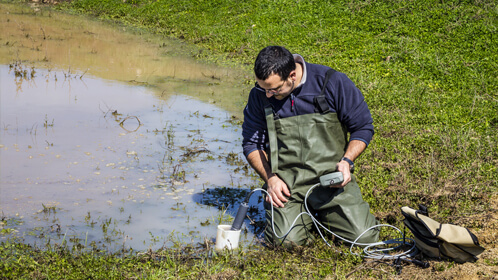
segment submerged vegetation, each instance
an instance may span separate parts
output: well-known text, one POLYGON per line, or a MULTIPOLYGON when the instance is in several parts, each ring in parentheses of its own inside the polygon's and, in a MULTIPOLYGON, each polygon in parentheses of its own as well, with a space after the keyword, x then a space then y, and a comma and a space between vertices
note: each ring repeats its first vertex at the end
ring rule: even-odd
MULTIPOLYGON (((486 250, 479 261, 471 266, 442 262, 431 262, 430 273, 413 266, 406 267, 401 276, 422 279, 475 278, 492 279, 498 272, 496 239, 498 230, 498 89, 497 75, 498 61, 497 27, 498 9, 495 1, 321 1, 245 1, 236 3, 225 0, 202 1, 98 0, 67 1, 54 7, 71 13, 84 14, 148 30, 154 33, 174 37, 199 46, 201 50, 191 55, 201 60, 238 65, 246 71, 247 77, 240 81, 240 87, 248 91, 252 81, 251 65, 259 49, 271 44, 284 45, 293 52, 301 54, 309 62, 328 65, 347 74, 363 92, 374 118, 376 133, 370 146, 358 160, 358 177, 365 197, 379 221, 401 227, 400 206, 426 204, 435 219, 468 227, 475 233, 486 250)), ((215 253, 208 242, 204 244, 182 244, 162 251, 137 254, 111 255, 100 252, 70 249, 64 247, 42 250, 17 243, 4 243, 0 248, 0 278, 57 278, 64 274, 68 278, 153 278, 246 279, 318 278, 333 279, 369 277, 382 278, 394 277, 396 268, 339 254, 321 244, 292 251, 264 250, 258 247, 236 252, 215 253)), ((15 68, 21 77, 35 75, 34 70, 15 68)), ((185 154, 189 156, 204 152, 187 150, 185 154)), ((176 170, 180 180, 182 170, 176 170)))

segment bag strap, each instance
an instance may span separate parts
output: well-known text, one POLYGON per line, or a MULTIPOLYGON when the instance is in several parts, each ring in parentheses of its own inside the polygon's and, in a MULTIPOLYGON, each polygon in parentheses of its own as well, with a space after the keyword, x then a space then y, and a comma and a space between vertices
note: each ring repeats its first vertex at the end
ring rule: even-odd
POLYGON ((419 212, 424 215, 427 216, 429 216, 428 207, 422 204, 419 204, 419 212))

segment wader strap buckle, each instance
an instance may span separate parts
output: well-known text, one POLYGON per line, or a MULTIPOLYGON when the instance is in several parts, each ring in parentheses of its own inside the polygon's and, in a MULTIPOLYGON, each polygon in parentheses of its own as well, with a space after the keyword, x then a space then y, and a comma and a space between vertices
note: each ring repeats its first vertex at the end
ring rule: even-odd
POLYGON ((316 96, 315 98, 314 96, 315 112, 324 114, 330 112, 325 96, 316 96))
POLYGON ((329 69, 326 73, 324 80, 323 85, 321 92, 319 96, 314 97, 315 111, 315 112, 324 114, 330 112, 330 109, 328 105, 327 101, 325 97, 325 93, 326 87, 328 82, 332 76, 332 75, 337 71, 333 69, 329 69))

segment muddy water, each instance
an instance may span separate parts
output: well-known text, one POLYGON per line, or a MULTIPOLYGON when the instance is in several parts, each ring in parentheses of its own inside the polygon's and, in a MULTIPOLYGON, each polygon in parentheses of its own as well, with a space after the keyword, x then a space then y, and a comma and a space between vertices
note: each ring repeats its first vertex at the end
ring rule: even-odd
MULTIPOLYGON (((242 90, 235 87, 242 79, 238 71, 201 64, 187 57, 195 51, 177 42, 129 33, 79 18, 44 12, 20 12, 18 7, 0 6, 0 171, 0 239, 16 237, 27 242, 42 245, 49 243, 85 244, 112 250, 131 247, 138 250, 214 238, 218 223, 229 223, 240 201, 250 188, 257 187, 259 183, 245 165, 240 146, 240 123, 235 122, 234 113, 239 106, 235 97, 228 103, 225 95, 240 96, 242 90)), ((261 209, 259 195, 252 195, 253 210, 261 209)), ((253 233, 250 229, 245 238, 252 239, 253 233)))
POLYGON ((179 92, 192 96, 225 109, 239 118, 242 105, 247 101, 248 87, 243 85, 243 80, 253 80, 252 75, 233 68, 225 68, 199 63, 192 58, 203 52, 180 41, 151 36, 143 32, 124 27, 104 25, 81 17, 76 17, 39 9, 35 7, 28 10, 22 7, 2 4, 0 8, 0 64, 7 64, 17 60, 29 61, 31 65, 48 69, 57 68, 66 73, 90 74, 105 79, 121 81, 150 86, 160 96, 166 98, 179 92))

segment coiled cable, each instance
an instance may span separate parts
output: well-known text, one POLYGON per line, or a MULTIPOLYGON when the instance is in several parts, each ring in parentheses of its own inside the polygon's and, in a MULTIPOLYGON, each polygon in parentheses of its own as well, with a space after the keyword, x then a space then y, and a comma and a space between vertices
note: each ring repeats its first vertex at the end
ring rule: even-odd
MULTIPOLYGON (((415 241, 410 238, 406 238, 403 232, 397 227, 387 224, 381 224, 373 226, 367 229, 362 233, 353 241, 351 241, 333 232, 320 223, 310 212, 307 204, 307 200, 312 190, 321 184, 317 183, 308 190, 305 196, 304 201, 306 212, 301 212, 294 220, 286 233, 281 236, 277 235, 275 228, 273 217, 274 217, 274 210, 271 196, 269 194, 265 189, 259 188, 252 190, 241 205, 246 209, 242 210, 247 212, 246 208, 250 197, 254 192, 259 191, 265 192, 270 197, 271 215, 271 222, 272 230, 278 239, 283 239, 288 235, 301 215, 306 215, 310 216, 317 230, 321 237, 328 246, 332 247, 328 242, 320 229, 321 228, 341 240, 351 244, 350 251, 351 254, 371 259, 384 260, 403 259, 425 267, 426 263, 408 259, 414 257, 418 252, 415 241), (361 243, 357 241, 369 231, 381 227, 389 227, 395 229, 402 237, 385 241, 381 241, 372 243, 361 243), (355 245, 358 246, 364 246, 363 255, 358 254, 352 251, 355 245), (390 252, 399 251, 404 245, 408 245, 408 249, 392 254, 387 254, 390 252), (385 245, 392 245, 397 244, 395 247, 388 247, 385 245)), ((236 217, 245 217, 245 212, 241 216, 240 209, 236 217)), ((237 224, 242 223, 241 221, 237 221, 237 224)), ((241 229, 239 225, 237 229, 241 229)))

